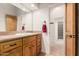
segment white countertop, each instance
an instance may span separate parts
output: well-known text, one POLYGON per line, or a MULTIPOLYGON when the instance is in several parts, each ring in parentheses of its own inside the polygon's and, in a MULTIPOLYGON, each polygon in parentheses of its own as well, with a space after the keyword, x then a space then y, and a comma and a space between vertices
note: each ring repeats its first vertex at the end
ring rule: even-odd
POLYGON ((19 33, 7 35, 0 35, 0 42, 11 40, 19 38, 25 37, 33 35, 42 34, 40 33, 36 32, 38 33, 19 33))

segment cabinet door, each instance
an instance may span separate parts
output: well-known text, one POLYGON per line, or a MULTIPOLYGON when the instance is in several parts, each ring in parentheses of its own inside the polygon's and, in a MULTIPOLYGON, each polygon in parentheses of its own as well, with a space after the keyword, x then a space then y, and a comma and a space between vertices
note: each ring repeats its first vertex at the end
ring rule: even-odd
POLYGON ((32 56, 36 56, 36 46, 32 46, 31 48, 32 56))
POLYGON ((36 41, 37 45, 36 43, 37 47, 36 49, 36 53, 38 56, 41 52, 41 43, 42 35, 40 33, 37 37, 37 43, 36 41))
MULTIPOLYGON (((35 56, 36 54, 36 40, 35 40, 31 42, 31 46, 32 56, 35 56)), ((36 39, 35 37, 34 39, 36 39)))
POLYGON ((36 52, 38 56, 41 52, 41 46, 37 46, 37 50, 36 51, 38 52, 36 52))
POLYGON ((14 51, 13 50, 11 54, 8 55, 11 56, 22 56, 22 47, 17 47, 14 51))
POLYGON ((32 51, 31 53, 31 47, 29 46, 24 46, 23 49, 23 56, 31 56, 32 54, 31 55, 32 51))
POLYGON ((9 56, 22 56, 22 51, 18 51, 20 52, 15 52, 8 55, 9 56))

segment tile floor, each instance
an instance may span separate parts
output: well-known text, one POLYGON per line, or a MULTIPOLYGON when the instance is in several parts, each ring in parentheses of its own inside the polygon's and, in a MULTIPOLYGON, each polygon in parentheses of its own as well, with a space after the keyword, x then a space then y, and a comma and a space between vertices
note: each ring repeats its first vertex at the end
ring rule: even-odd
POLYGON ((58 41, 53 41, 55 42, 49 45, 51 45, 50 48, 50 56, 64 56, 65 54, 65 50, 64 52, 65 48, 65 44, 63 40, 56 40, 58 41))
POLYGON ((62 40, 56 40, 58 41, 54 41, 49 45, 51 45, 50 48, 50 53, 47 55, 44 53, 40 53, 39 56, 61 56, 65 56, 65 43, 64 42, 66 41, 62 40))

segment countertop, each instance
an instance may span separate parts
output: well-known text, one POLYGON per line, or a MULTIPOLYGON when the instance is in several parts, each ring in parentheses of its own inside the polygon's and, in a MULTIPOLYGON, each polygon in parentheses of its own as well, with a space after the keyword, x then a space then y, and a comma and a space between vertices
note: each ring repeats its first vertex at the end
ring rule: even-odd
POLYGON ((41 32, 23 32, 25 33, 21 32, 23 33, 19 32, 20 33, 16 32, 18 33, 12 33, 8 34, 10 33, 3 34, 2 32, 2 36, 0 33, 0 42, 9 41, 7 40, 12 40, 25 37, 34 35, 41 34, 41 32))

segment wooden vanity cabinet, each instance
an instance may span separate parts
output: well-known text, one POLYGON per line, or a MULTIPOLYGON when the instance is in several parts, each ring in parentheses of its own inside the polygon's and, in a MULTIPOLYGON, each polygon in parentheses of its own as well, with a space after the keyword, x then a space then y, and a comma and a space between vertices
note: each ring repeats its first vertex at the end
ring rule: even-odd
POLYGON ((41 35, 39 34, 37 35, 33 35, 25 37, 18 39, 20 38, 13 40, 0 43, 0 55, 3 56, 35 56, 40 54, 41 52, 41 35))

